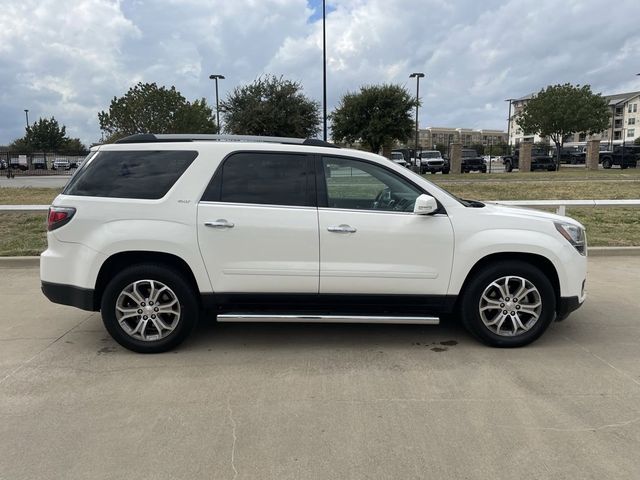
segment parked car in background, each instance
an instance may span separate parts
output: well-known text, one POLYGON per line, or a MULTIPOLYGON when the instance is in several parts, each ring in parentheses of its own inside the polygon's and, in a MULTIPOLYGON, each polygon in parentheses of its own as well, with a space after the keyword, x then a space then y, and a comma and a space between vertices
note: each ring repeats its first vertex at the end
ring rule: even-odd
MULTIPOLYGON (((554 171, 556 168, 556 164, 553 158, 543 149, 532 149, 531 168, 532 171, 539 170, 554 171)), ((519 149, 516 149, 512 155, 507 155, 503 156, 503 161, 506 172, 510 172, 514 169, 519 168, 519 149)))
POLYGON ((7 162, 4 160, 0 160, 0 170, 3 170, 7 169, 7 162))
POLYGON ((627 168, 636 168, 637 163, 640 159, 640 145, 619 145, 613 147, 613 151, 609 152, 608 151, 600 152, 600 161, 604 169, 609 169, 615 166, 619 166, 624 169, 627 168))
POLYGON ((433 174, 440 172, 447 175, 450 171, 449 161, 443 158, 440 151, 436 150, 426 150, 419 153, 419 165, 421 174, 429 173, 433 174))
MULTIPOLYGON (((574 165, 579 164, 584 164, 586 160, 586 147, 580 146, 573 146, 571 147, 564 147, 560 149, 560 163, 570 164, 574 165)), ((552 153, 552 156, 555 160, 556 156, 555 149, 552 153)))
POLYGON ((405 160, 404 155, 400 152, 391 152, 391 160, 395 163, 402 166, 407 167, 409 163, 405 160))
POLYGON ((476 150, 470 149, 462 149, 461 160, 461 173, 468 173, 472 171, 478 171, 482 173, 486 173, 487 169, 487 165, 483 157, 478 155, 476 150))
POLYGON ((45 170, 47 169, 47 165, 46 160, 44 157, 33 157, 31 161, 32 170, 33 169, 41 169, 45 170))
POLYGON ((52 169, 55 170, 69 170, 71 167, 69 160, 62 158, 57 158, 53 160, 52 169))
POLYGON ((40 257, 42 292, 53 302, 101 312, 105 328, 119 344, 138 352, 162 352, 176 347, 193 331, 199 319, 206 314, 220 322, 293 321, 438 324, 440 317, 455 314, 475 337, 494 347, 521 347, 539 338, 554 320, 562 320, 584 302, 587 268, 585 228, 577 221, 560 215, 460 199, 423 178, 375 154, 339 148, 316 139, 302 139, 208 135, 159 135, 141 134, 95 148, 49 209, 47 230, 48 249, 40 257))
POLYGON ((14 157, 10 158, 9 163, 9 167, 12 169, 18 169, 22 171, 26 171, 28 168, 27 160, 27 156, 25 155, 19 155, 18 157, 14 157))

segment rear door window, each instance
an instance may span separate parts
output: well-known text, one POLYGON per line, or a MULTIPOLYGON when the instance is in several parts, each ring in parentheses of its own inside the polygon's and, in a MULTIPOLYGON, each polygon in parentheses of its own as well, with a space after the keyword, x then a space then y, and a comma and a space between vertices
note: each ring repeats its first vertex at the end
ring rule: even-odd
POLYGON ((174 150, 164 150, 160 151, 104 151, 87 160, 83 166, 71 180, 63 193, 67 195, 124 198, 149 199, 158 199, 163 197, 198 155, 198 151, 174 150))
POLYGON ((315 176, 313 169, 312 157, 307 155, 283 153, 239 152, 227 158, 214 176, 203 196, 202 201, 217 201, 235 203, 292 206, 313 206, 315 202, 315 176))

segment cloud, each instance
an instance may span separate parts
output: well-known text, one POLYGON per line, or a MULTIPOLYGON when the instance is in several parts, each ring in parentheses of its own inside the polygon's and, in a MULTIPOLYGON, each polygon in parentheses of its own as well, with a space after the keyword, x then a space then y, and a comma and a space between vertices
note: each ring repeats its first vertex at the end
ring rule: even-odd
MULTIPOLYGON (((52 115, 67 126, 69 133, 89 143, 100 138, 96 112, 107 108, 112 96, 119 96, 139 80, 174 86, 190 99, 205 97, 213 103, 213 86, 207 75, 217 72, 228 77, 220 83, 220 95, 267 72, 300 81, 309 97, 322 99, 322 36, 319 0, 8 0, 4 0, 0 29, 0 145, 24 134, 24 108, 29 108, 31 120, 52 115)), ((640 5, 636 0, 618 0, 612 13, 610 4, 599 0, 579 0, 560 2, 553 0, 460 0, 456 2, 441 0, 329 0, 327 21, 328 93, 329 111, 345 92, 357 90, 361 85, 385 82, 401 83, 413 92, 416 84, 407 77, 412 71, 423 71, 428 76, 421 81, 421 125, 506 128, 506 99, 534 92, 549 84, 563 82, 592 84, 594 90, 609 93, 639 88, 640 38, 637 27, 640 5)))

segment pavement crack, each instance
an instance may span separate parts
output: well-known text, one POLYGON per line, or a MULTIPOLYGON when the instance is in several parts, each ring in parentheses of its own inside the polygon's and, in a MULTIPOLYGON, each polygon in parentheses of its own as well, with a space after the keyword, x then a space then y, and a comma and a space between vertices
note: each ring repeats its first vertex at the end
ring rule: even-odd
POLYGON ((235 465, 235 451, 237 439, 236 430, 236 423, 233 416, 233 411, 231 407, 230 401, 230 397, 227 397, 227 408, 229 421, 231 422, 232 428, 232 435, 233 439, 231 453, 231 465, 234 472, 233 480, 235 480, 238 475, 238 471, 235 465))

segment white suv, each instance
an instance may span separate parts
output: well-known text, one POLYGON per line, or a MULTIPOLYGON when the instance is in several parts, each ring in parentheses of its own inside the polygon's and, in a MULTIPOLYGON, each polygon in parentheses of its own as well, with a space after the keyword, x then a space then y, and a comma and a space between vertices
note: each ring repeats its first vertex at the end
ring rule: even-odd
POLYGON ((321 141, 278 138, 143 134, 125 138, 114 144, 95 147, 49 210, 48 247, 41 257, 42 290, 51 301, 101 313, 106 328, 117 342, 140 353, 169 350, 186 338, 202 315, 217 316, 217 321, 304 321, 437 324, 442 316, 458 315, 470 332, 486 344, 501 347, 524 346, 539 337, 554 319, 563 319, 585 300, 586 244, 584 228, 574 220, 562 216, 459 199, 408 170, 378 155, 336 148, 321 141))

